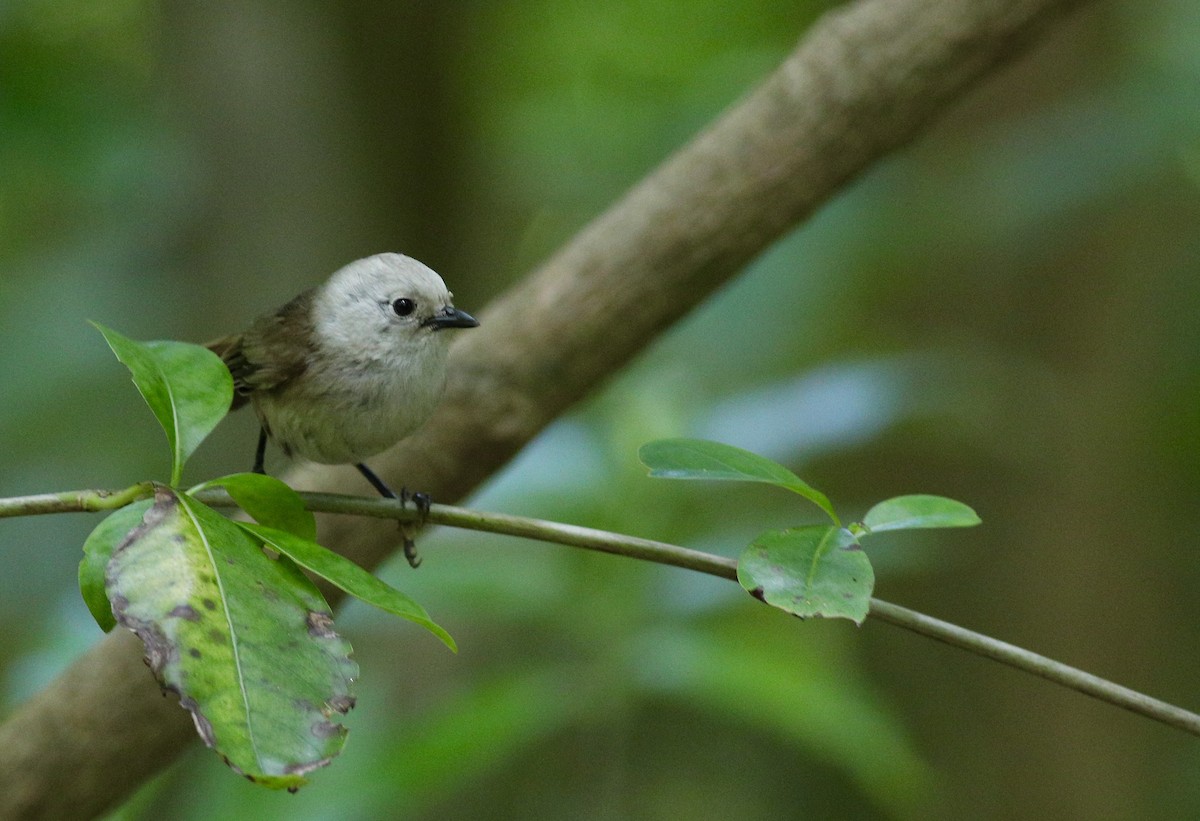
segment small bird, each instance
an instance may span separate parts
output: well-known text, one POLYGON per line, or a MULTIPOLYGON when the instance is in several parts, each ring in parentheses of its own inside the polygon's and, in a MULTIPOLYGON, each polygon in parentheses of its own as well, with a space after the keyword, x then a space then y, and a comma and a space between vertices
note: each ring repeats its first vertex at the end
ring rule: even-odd
MULTIPOLYGON (((478 320, 452 305, 452 296, 441 277, 418 260, 396 253, 383 253, 352 262, 334 273, 324 284, 304 292, 274 312, 256 319, 246 331, 209 342, 207 347, 219 355, 229 369, 235 386, 231 410, 252 403, 262 426, 253 471, 263 473, 266 441, 271 438, 286 454, 325 464, 353 464, 381 495, 406 501, 406 490, 399 497, 363 462, 409 435, 427 420, 440 400, 445 385, 448 342, 445 329, 478 327, 478 320)), ((427 509, 429 497, 415 499, 427 509)))

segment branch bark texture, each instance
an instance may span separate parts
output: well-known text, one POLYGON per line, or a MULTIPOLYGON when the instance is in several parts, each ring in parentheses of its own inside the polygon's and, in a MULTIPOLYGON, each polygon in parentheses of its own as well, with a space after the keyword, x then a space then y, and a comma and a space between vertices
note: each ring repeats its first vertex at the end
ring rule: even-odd
MULTIPOLYGON (((390 481, 425 490, 443 502, 459 499, 500 467, 548 423, 610 376, 662 331, 739 272, 743 266, 880 158, 916 137, 937 115, 981 78, 1019 53, 1052 23, 1087 0, 861 0, 824 17, 772 75, 583 230, 533 274, 493 303, 481 316, 482 328, 464 335, 453 352, 447 400, 435 419, 416 437, 372 464, 390 481)), ((132 637, 115 633, 96 646, 52 685, 16 712, 0 730, 0 818, 90 818, 112 807, 177 755, 193 734, 185 712, 158 694, 132 637)), ((329 518, 320 539, 370 567, 396 548, 394 524, 329 518)), ((289 477, 300 487, 347 486, 350 471, 311 468, 289 477)))

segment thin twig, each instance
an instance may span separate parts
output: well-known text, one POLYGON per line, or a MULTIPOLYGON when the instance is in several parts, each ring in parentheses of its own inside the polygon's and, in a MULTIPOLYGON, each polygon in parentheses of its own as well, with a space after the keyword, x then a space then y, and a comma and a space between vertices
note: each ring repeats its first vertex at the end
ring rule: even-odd
MULTIPOLYGON (((1200 737, 1200 715, 1191 712, 1036 653, 898 605, 872 597, 869 614, 878 619, 1021 670, 1200 737)), ((668 543, 567 524, 434 503, 425 518, 429 523, 551 542, 673 566, 737 581, 737 562, 729 558, 708 554, 668 543)), ((89 490, 0 499, 0 516, 111 509, 148 496, 152 486, 145 482, 120 491, 89 490)), ((301 492, 307 508, 313 511, 414 521, 419 514, 390 500, 332 494, 301 492)), ((213 506, 231 506, 235 503, 223 489, 206 489, 195 494, 202 501, 213 506)))
MULTIPOLYGON (((1200 737, 1200 715, 1017 646, 886 601, 872 597, 869 610, 872 617, 1024 671, 1200 737)), ((615 554, 688 569, 736 581, 737 561, 666 543, 577 526, 445 505, 433 504, 426 519, 431 523, 528 538, 615 554)), ((315 511, 413 519, 415 512, 398 510, 395 502, 330 494, 301 493, 308 507, 315 511)))
POLYGON ((903 607, 873 598, 870 611, 871 616, 965 650, 1008 665, 1200 737, 1200 715, 1025 649, 903 607))
POLYGON ((89 512, 118 509, 140 499, 147 498, 153 495, 153 482, 144 482, 119 490, 82 490, 4 498, 0 498, 0 518, 68 512, 89 512))

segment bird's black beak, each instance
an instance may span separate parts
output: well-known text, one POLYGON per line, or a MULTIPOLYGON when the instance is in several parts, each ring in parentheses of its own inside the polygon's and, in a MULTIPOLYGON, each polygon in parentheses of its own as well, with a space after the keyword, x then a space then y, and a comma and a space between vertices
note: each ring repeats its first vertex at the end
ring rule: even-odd
POLYGON ((471 328, 479 326, 479 322, 469 314, 452 306, 448 306, 427 320, 422 324, 436 330, 451 328, 471 328))

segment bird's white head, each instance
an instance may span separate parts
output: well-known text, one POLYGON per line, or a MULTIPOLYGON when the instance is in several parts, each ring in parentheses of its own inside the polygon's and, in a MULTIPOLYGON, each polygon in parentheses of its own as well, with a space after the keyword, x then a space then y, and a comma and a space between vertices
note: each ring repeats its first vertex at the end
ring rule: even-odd
POLYGON ((314 329, 323 348, 361 362, 387 360, 444 351, 448 342, 447 335, 438 333, 441 329, 474 327, 479 324, 469 315, 453 307, 451 295, 441 277, 429 267, 410 257, 395 253, 383 253, 352 262, 336 272, 315 294, 313 306, 314 329))

